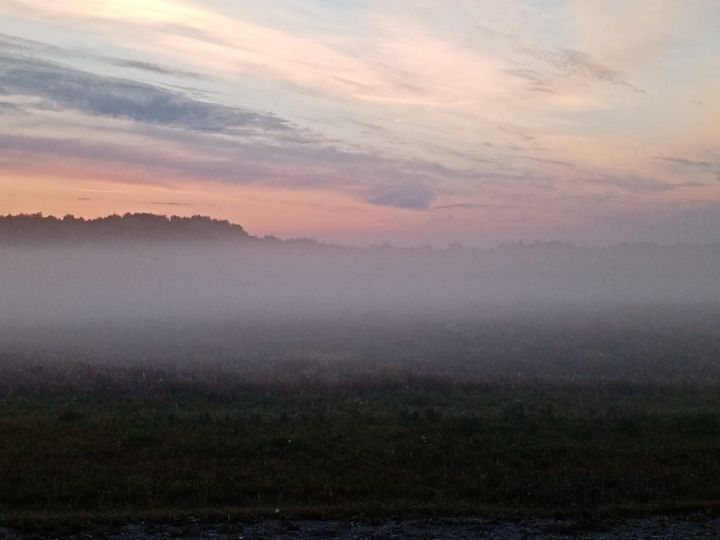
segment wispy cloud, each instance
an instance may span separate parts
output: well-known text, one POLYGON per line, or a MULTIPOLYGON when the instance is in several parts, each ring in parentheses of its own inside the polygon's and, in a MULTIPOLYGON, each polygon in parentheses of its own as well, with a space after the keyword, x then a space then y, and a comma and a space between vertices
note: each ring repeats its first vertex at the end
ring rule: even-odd
POLYGON ((702 160, 693 160, 684 158, 676 157, 657 156, 653 158, 656 160, 663 161, 673 165, 694 169, 711 169, 714 165, 708 161, 702 160))
POLYGON ((31 40, 12 35, 0 33, 0 44, 7 52, 11 51, 15 54, 29 55, 34 57, 41 56, 66 60, 72 58, 84 60, 92 60, 123 68, 129 68, 153 74, 201 80, 208 79, 205 75, 197 72, 180 69, 145 60, 141 60, 129 58, 119 58, 96 53, 86 50, 55 46, 35 40, 31 40))
POLYGON ((512 208, 512 206, 508 205, 489 204, 467 203, 454 203, 456 204, 437 205, 432 207, 432 209, 440 211, 445 210, 496 210, 512 208))
POLYGON ((568 161, 559 160, 555 159, 545 158, 534 156, 522 156, 523 159, 534 162, 544 164, 554 165, 569 168, 574 167, 574 164, 568 161))
POLYGON ((160 201, 152 201, 148 203, 146 204, 148 204, 160 206, 170 206, 187 207, 194 206, 193 204, 185 202, 160 201))
MULTIPOLYGON (((556 70, 555 75, 570 77, 609 84, 626 88, 637 93, 646 93, 642 89, 629 82, 621 72, 602 64, 583 51, 570 48, 562 48, 554 50, 523 48, 522 52, 539 60, 556 70)), ((539 71, 520 70, 516 69, 511 73, 529 80, 541 89, 546 80, 539 71)))
POLYGON ((174 126, 201 131, 220 133, 250 133, 260 131, 287 131, 291 128, 288 123, 269 113, 260 113, 197 100, 159 87, 133 81, 100 76, 43 60, 11 55, 0 55, 0 79, 6 92, 40 98, 48 105, 80 111, 87 114, 132 120, 138 122, 174 126))
POLYGON ((436 197, 435 193, 423 179, 414 179, 408 178, 398 183, 384 184, 379 185, 372 189, 368 196, 367 200, 373 204, 398 208, 420 210, 424 210, 428 208, 436 197))
POLYGON ((107 58, 107 61, 113 65, 121 67, 133 68, 139 70, 162 75, 169 75, 194 79, 204 79, 205 77, 199 73, 181 70, 176 69, 154 63, 129 59, 111 58, 107 58))
POLYGON ((692 182, 672 183, 660 180, 654 178, 642 177, 634 175, 623 175, 597 174, 580 182, 588 185, 599 186, 605 186, 615 188, 625 192, 640 195, 664 192, 669 192, 683 188, 689 188, 702 187, 707 184, 699 182, 692 182))

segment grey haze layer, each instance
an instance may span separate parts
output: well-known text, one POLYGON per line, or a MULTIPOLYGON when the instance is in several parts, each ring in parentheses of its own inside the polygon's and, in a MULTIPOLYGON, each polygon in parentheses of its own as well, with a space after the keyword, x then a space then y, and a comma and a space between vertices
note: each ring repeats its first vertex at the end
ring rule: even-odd
POLYGON ((485 251, 458 248, 443 250, 382 248, 353 249, 318 245, 257 245, 232 242, 182 242, 99 245, 68 244, 0 247, 0 320, 32 323, 110 320, 165 319, 201 320, 218 317, 274 315, 301 317, 368 311, 413 315, 472 309, 489 310, 502 307, 536 304, 602 306, 707 304, 720 302, 720 246, 670 246, 639 245, 586 249, 560 244, 514 246, 485 251))
POLYGON ((559 243, 513 246, 484 251, 465 249, 342 248, 299 242, 243 240, 79 242, 75 241, 5 243, 0 246, 0 359, 31 368, 49 361, 168 367, 174 369, 219 365, 254 378, 337 378, 352 373, 382 373, 389 369, 445 377, 527 377, 664 380, 676 381, 679 373, 703 380, 720 380, 716 358, 720 347, 720 246, 633 245, 587 249, 559 243))

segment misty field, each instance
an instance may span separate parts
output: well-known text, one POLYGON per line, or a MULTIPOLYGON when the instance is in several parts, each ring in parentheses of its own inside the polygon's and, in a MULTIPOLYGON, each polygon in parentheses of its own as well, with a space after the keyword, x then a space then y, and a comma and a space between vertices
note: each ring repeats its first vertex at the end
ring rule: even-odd
POLYGON ((226 222, 133 215, 89 221, 32 216, 4 220, 7 235, 0 249, 0 511, 5 523, 30 525, 67 521, 197 518, 408 516, 416 515, 545 516, 699 511, 720 509, 720 279, 720 246, 623 245, 607 248, 580 248, 560 243, 514 245, 490 250, 328 246, 311 242, 254 238, 226 222))
POLYGON ((383 333, 377 320, 286 326, 268 342, 259 337, 272 332, 270 327, 181 328, 173 341, 164 327, 123 329, 124 354, 134 351, 136 361, 100 360, 102 355, 65 349, 66 359, 42 349, 4 354, 0 366, 0 506, 6 519, 16 523, 129 516, 334 516, 440 514, 527 515, 679 511, 716 508, 720 497, 720 429, 720 372, 707 368, 717 357, 720 341, 713 324, 690 319, 678 321, 665 315, 631 328, 627 322, 591 332, 587 326, 498 324, 457 325, 453 334, 442 324, 399 325, 383 333), (149 363, 155 342, 158 338, 177 358, 149 363), (213 362, 199 362, 191 343, 204 349, 213 362), (246 343, 244 360, 232 355, 238 340, 246 343), (248 344, 250 334, 259 339, 254 347, 248 344))

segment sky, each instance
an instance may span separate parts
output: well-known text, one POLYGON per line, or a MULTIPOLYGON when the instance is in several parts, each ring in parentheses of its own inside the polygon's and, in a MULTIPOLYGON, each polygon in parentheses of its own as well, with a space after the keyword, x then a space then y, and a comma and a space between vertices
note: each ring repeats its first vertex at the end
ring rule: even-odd
POLYGON ((591 245, 639 241, 667 242, 720 242, 720 3, 715 0, 452 0, 263 0, 0 0, 0 213, 38 212, 89 217, 128 212, 213 216, 242 224, 251 234, 314 238, 344 244, 448 245, 491 246, 502 242, 562 240, 591 245))

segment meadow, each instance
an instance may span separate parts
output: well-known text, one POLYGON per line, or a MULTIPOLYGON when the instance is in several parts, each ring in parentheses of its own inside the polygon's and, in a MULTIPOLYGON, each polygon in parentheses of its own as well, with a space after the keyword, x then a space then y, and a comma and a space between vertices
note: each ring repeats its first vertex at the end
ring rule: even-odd
POLYGON ((715 366, 720 339, 711 313, 695 319, 658 316, 632 326, 626 318, 599 331, 597 323, 573 325, 467 322, 450 332, 445 324, 409 323, 381 332, 387 321, 302 324, 251 343, 248 336, 269 335, 255 326, 173 330, 184 337, 171 347, 161 328, 122 330, 124 359, 78 348, 23 350, 6 343, 0 366, 0 511, 6 523, 18 524, 158 517, 330 517, 438 515, 557 516, 716 510, 720 497, 720 387, 720 372, 715 366), (160 336, 168 358, 157 356, 147 336, 160 336))

